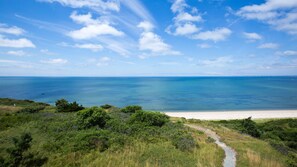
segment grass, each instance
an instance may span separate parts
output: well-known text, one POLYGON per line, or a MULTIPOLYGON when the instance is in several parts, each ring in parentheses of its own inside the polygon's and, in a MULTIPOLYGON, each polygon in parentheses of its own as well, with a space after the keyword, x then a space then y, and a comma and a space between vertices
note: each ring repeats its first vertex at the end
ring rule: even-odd
MULTIPOLYGON (((245 134, 240 133, 239 131, 235 130, 226 127, 221 125, 220 122, 214 121, 195 121, 191 124, 197 124, 201 126, 207 127, 211 129, 217 133, 221 138, 221 140, 234 149, 237 153, 236 157, 237 159, 237 166, 252 167, 258 166, 265 167, 281 167, 290 166, 287 162, 287 156, 282 154, 275 149, 267 142, 263 140, 255 138, 245 134)), ((231 126, 235 126, 234 124, 231 126)))
POLYGON ((19 113, 20 110, 26 107, 44 104, 24 101, 15 100, 0 99, 0 157, 7 159, 9 155, 7 154, 6 150, 13 147, 12 137, 19 137, 22 133, 27 132, 31 134, 33 139, 32 146, 29 151, 42 157, 46 157, 49 159, 43 166, 103 166, 162 166, 194 167, 198 166, 205 167, 214 167, 221 166, 224 156, 223 151, 214 143, 209 141, 206 135, 202 133, 188 128, 179 123, 168 122, 160 127, 144 125, 138 122, 132 124, 128 123, 130 118, 131 113, 126 113, 120 112, 120 109, 113 107, 105 111, 116 121, 103 128, 93 127, 85 129, 79 129, 77 123, 77 114, 73 112, 67 113, 61 112, 57 113, 55 107, 46 105, 44 109, 36 113, 19 113), (172 134, 188 135, 192 136, 196 144, 190 151, 183 151, 173 144, 177 137, 172 134), (102 150, 102 141, 107 136, 108 148, 102 150))
MULTIPOLYGON (((188 167, 215 167, 222 166, 224 155, 223 150, 219 147, 203 133, 193 129, 183 126, 185 122, 202 126, 209 128, 216 132, 226 144, 233 148, 237 153, 237 166, 242 167, 283 167, 288 166, 288 156, 281 153, 271 145, 269 136, 275 136, 285 134, 284 136, 292 136, 296 135, 295 120, 256 120, 257 127, 264 129, 272 135, 266 135, 266 138, 255 138, 240 132, 241 126, 240 121, 211 121, 189 120, 178 118, 170 118, 169 122, 165 121, 165 125, 152 126, 150 121, 155 118, 162 119, 167 119, 159 115, 143 114, 149 122, 145 124, 140 121, 135 121, 131 122, 131 116, 134 112, 121 112, 120 108, 109 106, 104 110, 112 121, 108 120, 106 125, 100 129, 98 126, 88 128, 80 129, 77 120, 77 113, 73 112, 56 112, 56 108, 43 103, 37 103, 26 100, 0 99, 0 157, 9 158, 6 150, 13 147, 12 137, 19 137, 22 133, 27 132, 31 134, 33 138, 31 149, 29 151, 42 157, 47 157, 48 159, 44 166, 54 167, 65 166, 92 166, 96 167, 105 166, 126 166, 133 167, 144 166, 149 167, 153 166, 161 167, 165 166, 188 167), (32 106, 44 106, 44 109, 35 113, 22 113, 21 110, 32 106), (196 145, 193 146, 190 139, 193 139, 196 145)), ((289 143, 285 142, 283 144, 290 144, 291 140, 289 143)), ((284 142, 281 139, 277 142, 284 142)))

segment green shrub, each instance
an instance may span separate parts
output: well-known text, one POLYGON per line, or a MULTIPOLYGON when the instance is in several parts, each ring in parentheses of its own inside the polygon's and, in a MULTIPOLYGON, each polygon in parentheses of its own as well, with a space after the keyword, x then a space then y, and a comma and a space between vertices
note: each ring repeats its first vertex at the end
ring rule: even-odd
POLYGON ((113 107, 113 106, 108 104, 104 104, 104 105, 99 106, 104 109, 109 109, 113 107))
POLYGON ((18 111, 18 113, 36 113, 40 111, 45 109, 45 106, 29 106, 31 107, 26 107, 18 111))
POLYGON ((131 127, 129 126, 124 122, 119 119, 111 119, 107 121, 106 128, 109 130, 114 131, 112 132, 117 132, 123 134, 131 134, 131 127))
POLYGON ((261 136, 261 132, 259 128, 257 126, 255 122, 251 120, 251 117, 248 118, 243 120, 242 119, 242 124, 243 128, 242 132, 250 135, 254 137, 259 138, 261 136))
POLYGON ((11 106, 15 106, 13 105, 20 107, 25 107, 37 105, 42 106, 50 106, 50 105, 45 103, 39 102, 35 102, 31 100, 19 100, 7 98, 0 98, 0 105, 11 106))
POLYGON ((131 106, 126 106, 126 107, 121 109, 121 112, 128 113, 135 113, 137 111, 142 110, 142 107, 141 106, 133 105, 131 106))
POLYGON ((93 107, 91 108, 85 109, 78 112, 77 115, 78 123, 79 127, 84 129, 89 128, 95 126, 99 126, 97 127, 103 128, 106 124, 106 123, 110 118, 110 116, 101 108, 97 107, 93 107))
POLYGON ((110 144, 109 145, 110 132, 103 130, 98 130, 100 131, 95 131, 84 133, 80 133, 76 138, 76 144, 74 148, 75 150, 73 151, 80 151, 84 150, 87 151, 91 149, 97 149, 101 152, 102 152, 108 149, 110 144))
POLYGON ((135 113, 131 115, 130 119, 130 123, 143 123, 149 126, 157 126, 161 127, 162 126, 167 122, 169 122, 169 116, 166 115, 158 112, 152 112, 139 110, 135 112, 135 113))
MULTIPOLYGON (((13 138, 14 148, 11 148, 6 151, 10 154, 9 159, 3 164, 7 164, 7 166, 17 167, 18 166, 42 166, 47 160, 47 158, 45 157, 40 157, 28 152, 29 148, 30 150, 32 140, 33 140, 30 134, 28 133, 23 133, 20 138, 13 138)), ((1 160, 4 161, 6 160, 1 160)))
POLYGON ((80 106, 77 102, 69 103, 67 100, 63 99, 59 99, 61 100, 57 100, 55 103, 55 104, 57 108, 57 112, 74 112, 84 109, 84 108, 81 104, 80 106))
POLYGON ((174 135, 172 141, 174 146, 178 149, 182 151, 191 151, 195 149, 196 145, 196 143, 194 139, 190 134, 186 133, 178 133, 174 135))

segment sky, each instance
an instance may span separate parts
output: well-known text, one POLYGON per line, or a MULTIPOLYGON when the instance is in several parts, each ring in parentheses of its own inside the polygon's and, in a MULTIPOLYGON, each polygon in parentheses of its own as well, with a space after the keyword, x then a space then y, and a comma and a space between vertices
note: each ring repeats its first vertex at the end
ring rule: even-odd
POLYGON ((0 0, 0 76, 246 76, 297 75, 297 0, 251 0, 247 1, 225 0, 0 0))

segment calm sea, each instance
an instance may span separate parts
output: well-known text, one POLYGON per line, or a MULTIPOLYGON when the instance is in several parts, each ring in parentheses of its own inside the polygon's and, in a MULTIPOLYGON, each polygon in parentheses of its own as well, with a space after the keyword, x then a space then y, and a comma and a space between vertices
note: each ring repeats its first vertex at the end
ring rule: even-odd
POLYGON ((72 101, 76 101, 86 106, 102 105, 106 103, 121 107, 135 104, 143 106, 147 110, 171 111, 176 110, 188 111, 193 110, 197 111, 212 110, 254 110, 258 109, 262 110, 271 109, 297 109, 297 77, 109 77, 105 78, 99 77, 0 77, 0 97, 6 97, 20 99, 29 99, 54 104, 55 100, 62 98, 72 101))

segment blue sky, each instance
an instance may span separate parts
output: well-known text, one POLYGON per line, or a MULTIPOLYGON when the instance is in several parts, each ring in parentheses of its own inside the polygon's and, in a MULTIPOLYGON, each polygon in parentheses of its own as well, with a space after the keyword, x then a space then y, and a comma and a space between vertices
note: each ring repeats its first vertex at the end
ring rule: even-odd
POLYGON ((297 75, 297 0, 266 0, 233 1, 227 0, 25 0, 0 0, 0 76, 232 76, 297 75))

